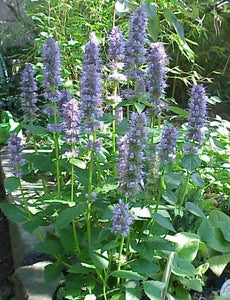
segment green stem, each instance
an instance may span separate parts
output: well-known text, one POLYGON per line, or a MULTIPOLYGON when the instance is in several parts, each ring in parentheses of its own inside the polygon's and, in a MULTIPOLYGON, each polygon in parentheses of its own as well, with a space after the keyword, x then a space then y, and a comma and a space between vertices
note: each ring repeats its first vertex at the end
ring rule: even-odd
MULTIPOLYGON (((55 148, 56 164, 56 169, 57 185, 57 189, 58 197, 60 197, 61 193, 60 177, 60 173, 59 158, 59 148, 58 133, 56 130, 53 135, 54 135, 55 148)), ((57 124, 57 110, 56 103, 54 103, 54 124, 57 124)))
MULTIPOLYGON (((71 164, 71 202, 74 203, 74 187, 75 183, 74 174, 74 166, 75 165, 71 164)), ((78 240, 77 235, 77 233, 75 223, 76 222, 72 221, 72 225, 74 237, 76 248, 78 252, 79 253, 80 253, 80 249, 78 240)), ((74 147, 75 146, 71 147, 74 148, 74 147)))
MULTIPOLYGON (((124 239, 126 238, 122 237, 119 250, 118 259, 118 272, 121 268, 121 259, 124 243, 124 239)), ((120 279, 118 276, 117 281, 117 285, 121 284, 120 283, 120 279)))
POLYGON ((163 280, 162 280, 165 284, 165 286, 162 292, 162 300, 165 300, 166 298, 167 293, 168 289, 169 282, 170 278, 172 265, 174 257, 174 252, 171 252, 169 255, 169 256, 165 270, 163 277, 163 280))
MULTIPOLYGON (((93 170, 94 155, 94 151, 92 150, 90 150, 90 156, 89 169, 88 186, 88 190, 87 207, 86 219, 87 225, 87 230, 88 240, 90 243, 91 233, 91 221, 90 223, 91 210, 92 196, 91 198, 92 188, 93 170)), ((93 132, 93 144, 95 143, 96 139, 96 132, 93 132)))
POLYGON ((184 202, 184 201, 188 188, 189 181, 190 177, 190 173, 188 172, 187 172, 185 185, 184 188, 183 192, 179 206, 179 211, 180 211, 184 202))

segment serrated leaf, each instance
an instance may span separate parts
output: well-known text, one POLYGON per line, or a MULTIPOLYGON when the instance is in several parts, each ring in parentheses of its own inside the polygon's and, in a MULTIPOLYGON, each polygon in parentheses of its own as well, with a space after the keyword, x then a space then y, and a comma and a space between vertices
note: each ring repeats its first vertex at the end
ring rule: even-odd
POLYGON ((6 194, 9 194, 16 190, 19 186, 19 179, 17 177, 11 176, 13 177, 8 177, 6 178, 4 183, 6 194))
POLYGON ((230 253, 226 253, 228 254, 223 254, 216 256, 214 256, 207 260, 207 261, 209 264, 210 269, 214 272, 213 273, 217 275, 217 276, 221 276, 225 268, 230 261, 230 253))
POLYGON ((62 248, 60 241, 56 238, 54 239, 49 239, 45 240, 37 245, 36 244, 35 249, 39 251, 40 252, 53 255, 54 254, 61 254, 63 249, 62 248))
POLYGON ((200 292, 202 292, 202 283, 201 279, 192 279, 180 278, 180 282, 190 290, 194 290, 200 292))
POLYGON ((45 128, 41 126, 29 125, 30 124, 25 124, 22 126, 30 132, 34 134, 47 134, 49 131, 45 128))
POLYGON ((137 101, 134 105, 136 109, 139 114, 142 113, 145 108, 145 105, 144 105, 140 103, 137 103, 137 101))
POLYGON ((76 218, 78 217, 86 211, 86 207, 87 207, 86 203, 80 203, 72 207, 69 207, 62 211, 58 217, 56 221, 55 228, 56 231, 58 232, 66 226, 76 218))
POLYGON ((143 280, 146 278, 136 272, 125 270, 116 270, 118 271, 113 271, 110 275, 110 276, 123 279, 136 280, 143 280))
POLYGON ((176 232, 174 228, 170 222, 169 219, 168 219, 165 217, 157 213, 154 213, 153 216, 152 216, 155 221, 160 225, 165 228, 174 232, 176 232))
POLYGON ((58 262, 53 263, 55 264, 49 264, 45 267, 44 272, 44 278, 46 283, 48 283, 54 281, 58 279, 62 273, 63 265, 62 265, 58 262))
POLYGON ((145 12, 147 16, 147 17, 151 19, 155 17, 156 13, 156 9, 154 5, 148 2, 145 1, 144 0, 142 5, 145 12))
POLYGON ((125 119, 121 121, 117 127, 117 132, 119 135, 123 135, 129 131, 131 127, 130 123, 125 119))
POLYGON ((196 186, 202 186, 204 183, 203 179, 201 178, 199 174, 195 173, 194 172, 191 176, 191 178, 193 182, 196 186))
POLYGON ((148 260, 139 258, 141 259, 139 259, 130 264, 131 269, 141 275, 146 276, 150 276, 158 271, 159 271, 159 266, 148 260))
POLYGON ((34 167, 41 171, 50 171, 52 165, 51 162, 50 158, 46 155, 42 154, 37 154, 39 155, 34 155, 33 158, 34 167))
POLYGON ((170 191, 166 191, 166 194, 161 196, 163 197, 162 198, 169 203, 173 205, 176 204, 178 200, 176 194, 174 192, 170 191))
POLYGON ((191 171, 191 172, 196 170, 200 165, 201 164, 201 160, 194 154, 189 154, 187 155, 186 155, 182 158, 181 163, 183 167, 189 171, 191 171))
POLYGON ((212 225, 210 224, 209 220, 205 218, 206 219, 203 219, 201 224, 198 229, 197 233, 199 234, 201 241, 203 241, 205 243, 209 242, 214 236, 214 229, 212 225))
POLYGON ((161 297, 162 292, 165 287, 165 283, 158 281, 152 281, 148 280, 150 281, 143 282, 143 288, 146 295, 152 300, 162 300, 162 295, 161 297))
POLYGON ((157 41, 160 30, 160 20, 157 14, 153 17, 155 18, 149 19, 147 29, 148 27, 148 31, 154 41, 157 41))
POLYGON ((15 223, 19 223, 24 222, 27 220, 28 216, 24 208, 19 205, 14 204, 10 203, 0 203, 0 207, 2 211, 9 220, 15 223))
POLYGON ((185 207, 193 214, 199 217, 204 218, 206 217, 199 207, 195 204, 191 202, 186 202, 185 207))
POLYGON ((67 227, 65 228, 64 228, 59 232, 60 238, 61 243, 64 249, 69 252, 72 251, 74 251, 76 248, 76 246, 73 231, 72 227, 67 227))
POLYGON ((96 269, 95 266, 91 265, 81 264, 83 263, 78 263, 76 264, 71 266, 68 270, 70 273, 83 274, 87 274, 94 271, 96 269))

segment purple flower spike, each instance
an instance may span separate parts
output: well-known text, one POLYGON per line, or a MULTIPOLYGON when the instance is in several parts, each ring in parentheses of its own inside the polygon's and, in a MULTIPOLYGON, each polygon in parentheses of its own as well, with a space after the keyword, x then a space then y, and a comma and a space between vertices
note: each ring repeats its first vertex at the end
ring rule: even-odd
POLYGON ((175 153, 176 142, 177 136, 177 130, 175 127, 171 126, 165 126, 163 132, 161 142, 161 151, 160 156, 161 158, 164 162, 173 161, 173 156, 175 153))
POLYGON ((159 112, 161 108, 161 107, 165 105, 164 101, 161 99, 165 96, 166 80, 167 70, 166 66, 168 63, 168 58, 163 44, 158 42, 156 43, 152 43, 150 53, 148 57, 148 74, 147 87, 150 94, 150 103, 154 105, 156 111, 159 112))
POLYGON ((97 119, 102 115, 100 108, 101 101, 100 97, 101 91, 101 68, 100 59, 98 53, 98 47, 95 34, 91 32, 90 37, 90 41, 86 44, 84 58, 83 57, 82 75, 80 81, 80 90, 81 104, 80 109, 81 117, 83 128, 83 133, 92 133, 100 127, 100 123, 97 119))
POLYGON ((26 64, 24 69, 22 73, 21 88, 21 99, 23 114, 24 119, 31 123, 36 119, 36 113, 37 109, 38 109, 36 105, 37 101, 37 90, 38 90, 36 81, 34 77, 34 72, 33 67, 30 63, 26 64))
POLYGON ((77 100, 72 98, 68 102, 63 105, 63 113, 64 117, 63 128, 66 135, 66 141, 69 143, 74 143, 79 141, 79 131, 80 133, 79 126, 80 119, 78 107, 78 102, 77 100))
POLYGON ((21 169, 24 162, 24 160, 22 156, 22 152, 23 148, 21 144, 21 140, 17 135, 16 133, 12 133, 10 136, 9 141, 8 140, 9 146, 8 151, 10 163, 12 165, 13 169, 13 174, 17 177, 21 177, 22 175, 22 169, 21 169))
POLYGON ((146 128, 147 120, 145 114, 141 113, 140 115, 133 113, 131 117, 131 124, 132 126, 129 132, 123 138, 120 142, 119 149, 118 173, 119 177, 119 186, 122 193, 127 197, 135 194, 139 189, 142 182, 143 177, 143 173, 144 145, 147 138, 147 132, 146 128))
MULTIPOLYGON (((44 71, 43 77, 44 79, 43 84, 44 88, 48 91, 52 91, 61 85, 61 63, 59 47, 55 41, 52 37, 48 37, 44 45, 43 50, 44 71)), ((45 93, 45 98, 48 100, 50 95, 45 93)))
MULTIPOLYGON (((189 113, 188 122, 189 130, 187 138, 192 142, 198 143, 196 144, 201 145, 202 142, 204 138, 204 134, 202 130, 205 125, 206 117, 206 107, 207 103, 205 89, 203 85, 199 85, 195 84, 192 88, 191 93, 191 99, 189 103, 189 113)), ((191 152, 197 152, 197 150, 193 151, 191 152)))
POLYGON ((122 69, 123 68, 124 52, 124 45, 123 36, 119 28, 115 26, 112 30, 110 35, 109 38, 109 45, 108 58, 112 61, 109 65, 112 70, 118 69, 122 69))
POLYGON ((144 46, 146 38, 146 29, 147 19, 143 7, 138 7, 131 17, 130 29, 129 34, 129 39, 126 44, 125 47, 125 66, 127 70, 127 77, 129 78, 133 78, 137 79, 139 78, 141 72, 137 69, 145 62, 145 51, 146 53, 144 46))
POLYGON ((130 212, 129 211, 129 204, 126 204, 120 199, 118 204, 115 205, 113 211, 112 223, 112 227, 111 232, 115 234, 121 234, 122 237, 126 237, 128 234, 130 230, 130 226, 132 222, 133 218, 130 212))

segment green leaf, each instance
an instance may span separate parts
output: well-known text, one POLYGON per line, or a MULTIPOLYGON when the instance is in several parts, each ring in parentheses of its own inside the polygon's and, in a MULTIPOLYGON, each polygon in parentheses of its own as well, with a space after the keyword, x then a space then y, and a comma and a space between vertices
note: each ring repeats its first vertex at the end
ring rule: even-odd
POLYGON ((176 232, 174 228, 170 222, 167 218, 157 213, 154 213, 153 215, 153 219, 160 225, 165 228, 174 232, 176 232))
POLYGON ((211 258, 206 261, 209 263, 210 268, 216 276, 221 276, 221 275, 229 262, 230 262, 230 253, 226 253, 228 254, 223 254, 211 257, 211 258))
POLYGON ((190 290, 194 290, 200 292, 202 292, 202 283, 201 279, 191 279, 181 278, 179 279, 182 284, 190 290))
POLYGON ((195 173, 194 172, 191 176, 191 178, 193 182, 196 186, 202 186, 204 183, 203 179, 201 178, 199 174, 195 173))
POLYGON ((125 270, 118 270, 116 271, 112 271, 114 272, 110 273, 110 276, 118 278, 133 280, 143 280, 146 278, 142 276, 136 272, 125 270))
POLYGON ((29 125, 30 124, 25 124, 22 126, 30 132, 34 134, 47 134, 49 131, 45 128, 41 126, 29 125))
POLYGON ((158 15, 156 14, 154 18, 150 19, 149 19, 147 27, 148 29, 148 31, 154 41, 157 41, 160 30, 160 21, 158 15))
POLYGON ((167 106, 167 108, 171 111, 184 118, 187 118, 189 114, 188 111, 185 110, 181 108, 172 106, 167 106))
POLYGON ((142 297, 142 293, 140 287, 140 285, 138 281, 129 281, 125 286, 125 299, 128 300, 140 300, 142 297))
POLYGON ((136 102, 134 105, 138 113, 138 114, 142 113, 145 108, 145 105, 144 105, 140 103, 136 102))
POLYGON ((68 270, 70 273, 83 274, 87 274, 96 270, 95 266, 81 263, 78 263, 74 265, 69 268, 68 270))
POLYGON ((146 295, 152 300, 162 300, 161 294, 163 290, 165 287, 165 283, 158 281, 149 281, 151 280, 143 282, 143 288, 146 295))
POLYGON ((172 273, 179 276, 195 276, 196 273, 195 268, 187 259, 183 259, 177 256, 179 255, 175 254, 174 259, 172 265, 172 273))
POLYGON ((213 249, 220 252, 226 253, 230 252, 230 243, 224 239, 224 237, 222 231, 218 228, 214 228, 214 235, 212 239, 207 242, 207 245, 213 249))
POLYGON ((162 195, 163 199, 168 202, 168 203, 173 205, 177 203, 178 200, 176 194, 174 192, 167 190, 165 195, 162 195))
POLYGON ((131 127, 130 123, 125 119, 123 119, 119 124, 117 128, 117 132, 119 135, 123 135, 129 131, 131 127))
POLYGON ((111 299, 112 300, 125 300, 124 294, 122 293, 117 293, 113 295, 111 299))
POLYGON ((102 252, 101 249, 94 249, 94 248, 91 244, 89 250, 89 255, 92 261, 95 265, 97 267, 100 269, 107 269, 108 267, 109 262, 108 261, 108 256, 107 251, 102 252))
POLYGON ((146 277, 146 276, 150 276, 159 271, 159 266, 150 261, 146 259, 141 259, 140 257, 140 259, 133 261, 135 262, 130 263, 130 266, 132 270, 146 277))
POLYGON ((200 165, 201 164, 201 160, 194 154, 189 154, 187 155, 186 155, 182 158, 181 163, 184 168, 191 172, 196 170, 200 165))
POLYGON ((229 242, 230 242, 230 233, 229 229, 230 225, 230 217, 223 213, 223 212, 216 210, 212 210, 214 211, 211 211, 209 219, 211 225, 215 227, 218 227, 222 232, 225 239, 226 240, 229 242))
POLYGON ((148 2, 145 1, 144 0, 142 5, 145 12, 148 18, 153 19, 155 17, 156 13, 156 9, 154 5, 148 2))
POLYGON ((6 192, 6 194, 9 194, 14 191, 19 187, 19 179, 17 177, 13 177, 13 176, 11 177, 7 177, 5 180, 4 184, 6 192))
POLYGON ((63 251, 63 249, 60 242, 58 238, 52 238, 54 239, 49 239, 45 240, 37 245, 36 244, 35 249, 43 253, 54 255, 52 254, 61 254, 63 251))
POLYGON ((199 207, 195 204, 191 202, 186 202, 185 206, 188 210, 189 211, 193 214, 199 217, 204 218, 206 217, 199 207))
POLYGON ((192 262, 196 257, 198 252, 199 246, 199 241, 198 236, 197 236, 193 234, 184 232, 185 233, 179 233, 175 235, 177 242, 176 247, 176 251, 179 257, 187 260, 190 262, 192 262))
POLYGON ((86 203, 80 203, 74 206, 70 207, 69 207, 62 211, 58 217, 56 221, 55 228, 56 232, 58 232, 65 227, 76 218, 78 217, 86 211, 86 207, 87 207, 86 203))
POLYGON ((81 169, 86 169, 86 163, 83 161, 79 159, 73 158, 72 157, 69 161, 69 163, 81 169))
POLYGON ((43 213, 41 214, 37 213, 39 214, 33 215, 32 219, 28 220, 23 224, 23 228, 27 231, 31 233, 37 228, 40 226, 44 226, 48 225, 48 222, 47 221, 43 219, 44 215, 43 213))
POLYGON ((208 219, 204 218, 206 219, 203 219, 201 224, 198 229, 197 233, 199 234, 201 241, 205 242, 203 243, 208 243, 214 236, 214 229, 210 223, 208 219))
POLYGON ((176 17, 172 12, 173 11, 167 10, 164 11, 166 19, 169 23, 169 24, 173 25, 177 33, 181 40, 184 40, 184 29, 182 24, 178 21, 176 17))
POLYGON ((73 231, 72 227, 67 227, 65 228, 64 228, 59 232, 61 243, 64 249, 69 252, 74 251, 76 248, 76 246, 73 231))
POLYGON ((52 264, 48 264, 45 268, 44 271, 44 275, 45 283, 48 283, 56 280, 60 277, 62 273, 63 265, 58 262, 56 262, 52 264))
POLYGON ((22 206, 10 203, 0 203, 0 207, 2 211, 9 220, 15 223, 19 223, 23 222, 27 220, 28 216, 25 210, 22 206))
POLYGON ((37 154, 39 155, 34 155, 33 158, 34 167, 40 170, 41 171, 50 171, 52 164, 50 159, 47 155, 41 154, 37 154))

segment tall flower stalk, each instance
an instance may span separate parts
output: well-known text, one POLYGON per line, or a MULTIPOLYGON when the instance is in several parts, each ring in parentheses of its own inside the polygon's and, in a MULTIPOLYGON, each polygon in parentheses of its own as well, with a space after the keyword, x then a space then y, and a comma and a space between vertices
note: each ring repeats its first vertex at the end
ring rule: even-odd
POLYGON ((150 52, 148 56, 147 87, 147 89, 150 94, 149 102, 153 105, 153 111, 159 114, 166 105, 164 101, 165 91, 166 85, 167 69, 166 67, 168 63, 168 59, 163 43, 158 42, 153 44, 152 42, 150 52))
POLYGON ((80 96, 81 100, 80 113, 82 129, 83 133, 87 134, 88 138, 88 142, 86 147, 89 149, 89 172, 88 185, 87 208, 86 218, 87 226, 88 239, 90 242, 91 235, 91 231, 90 216, 92 200, 92 189, 93 169, 94 153, 96 149, 100 148, 100 144, 96 139, 96 130, 100 128, 101 124, 98 118, 102 116, 102 112, 100 107, 101 103, 101 65, 99 56, 98 41, 94 33, 90 33, 89 40, 85 47, 85 51, 83 60, 82 73, 80 81, 80 96))
POLYGON ((60 177, 59 156, 59 143, 58 138, 59 134, 58 133, 59 129, 58 122, 58 108, 61 97, 60 98, 60 93, 58 89, 61 84, 61 61, 59 47, 55 41, 52 37, 48 37, 44 45, 43 50, 44 71, 43 75, 43 79, 44 95, 45 99, 50 101, 52 107, 53 117, 53 124, 50 125, 49 128, 53 132, 53 136, 55 145, 56 165, 57 189, 58 196, 60 197, 61 191, 60 177))
POLYGON ((131 128, 129 132, 124 136, 120 142, 119 149, 118 174, 119 179, 118 183, 121 191, 125 197, 129 197, 134 195, 140 188, 143 178, 143 172, 144 148, 145 142, 147 138, 147 128, 146 130, 147 119, 144 113, 138 114, 134 112, 131 116, 131 128))
POLYGON ((187 137, 188 139, 191 143, 186 149, 186 154, 199 152, 198 151, 199 147, 202 143, 204 138, 204 132, 203 130, 205 125, 206 119, 207 110, 206 107, 207 104, 205 88, 204 89, 203 85, 194 84, 191 90, 191 98, 188 105, 189 106, 189 110, 188 123, 189 129, 187 137))
MULTIPOLYGON (((116 110, 116 106, 121 100, 119 93, 119 83, 126 80, 126 76, 120 73, 124 66, 124 45, 123 36, 118 26, 114 26, 111 33, 109 37, 109 48, 108 57, 110 60, 109 66, 112 71, 112 75, 109 75, 109 80, 114 82, 114 90, 113 95, 109 98, 113 101, 112 106, 112 115, 114 116, 114 120, 112 122, 112 146, 113 154, 116 155, 116 124, 123 119, 123 110, 122 106, 117 109, 116 110)), ((116 165, 114 163, 113 168, 114 179, 117 175, 116 165)))

